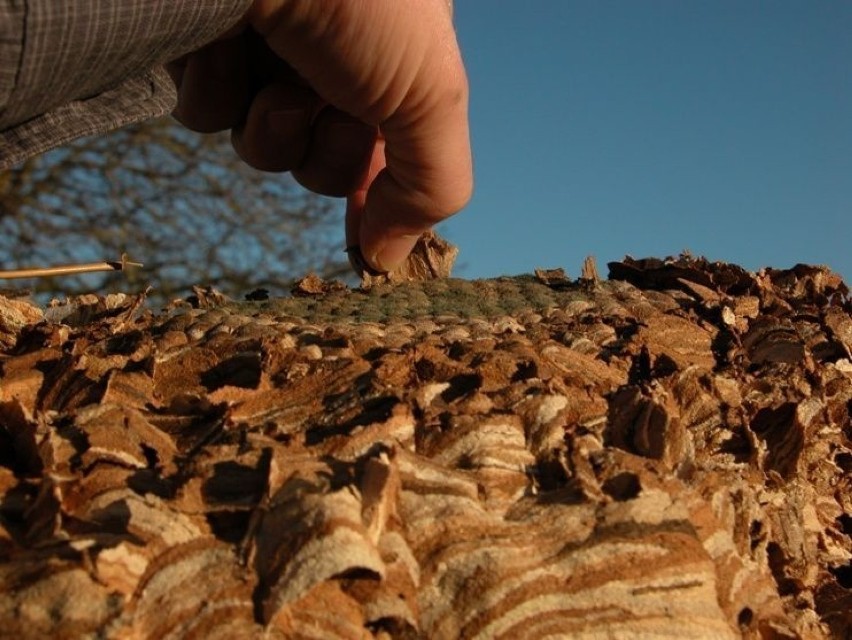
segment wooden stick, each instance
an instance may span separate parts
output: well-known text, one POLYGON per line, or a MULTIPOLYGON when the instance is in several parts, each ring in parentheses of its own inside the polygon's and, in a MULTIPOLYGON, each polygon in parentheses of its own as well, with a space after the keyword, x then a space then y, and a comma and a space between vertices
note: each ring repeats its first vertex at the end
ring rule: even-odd
POLYGON ((128 260, 127 254, 123 254, 120 261, 109 261, 55 266, 51 267, 9 270, 0 270, 0 279, 32 278, 57 276, 106 271, 123 271, 130 267, 143 267, 142 263, 132 262, 128 260))

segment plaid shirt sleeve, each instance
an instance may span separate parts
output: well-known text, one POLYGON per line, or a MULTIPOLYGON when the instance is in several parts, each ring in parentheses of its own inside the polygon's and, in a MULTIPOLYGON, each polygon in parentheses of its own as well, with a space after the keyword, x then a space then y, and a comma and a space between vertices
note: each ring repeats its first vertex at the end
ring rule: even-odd
POLYGON ((251 0, 0 0, 0 168, 8 168, 32 156, 85 135, 95 134, 172 111, 176 100, 173 84, 160 65, 204 45, 235 23, 247 10, 251 0))

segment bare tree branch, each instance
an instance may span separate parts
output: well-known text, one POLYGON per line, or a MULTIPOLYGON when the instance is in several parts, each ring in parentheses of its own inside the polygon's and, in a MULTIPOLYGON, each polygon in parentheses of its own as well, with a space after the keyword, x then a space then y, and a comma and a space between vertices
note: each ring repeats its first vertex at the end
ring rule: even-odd
POLYGON ((11 268, 26 266, 92 262, 126 252, 146 263, 144 269, 27 282, 27 286, 38 294, 65 295, 94 290, 113 290, 152 285, 160 300, 187 294, 193 284, 211 284, 235 298, 262 286, 277 294, 287 290, 293 280, 311 269, 324 277, 345 277, 350 274, 343 249, 341 208, 334 202, 301 189, 288 174, 261 173, 243 164, 231 149, 227 134, 202 136, 188 131, 166 118, 124 129, 107 136, 89 138, 32 160, 0 176, 0 266, 11 268))

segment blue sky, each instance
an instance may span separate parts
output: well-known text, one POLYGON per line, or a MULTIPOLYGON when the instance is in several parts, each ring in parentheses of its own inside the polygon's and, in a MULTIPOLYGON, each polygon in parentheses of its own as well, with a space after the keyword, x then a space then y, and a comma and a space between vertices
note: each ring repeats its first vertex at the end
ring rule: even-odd
POLYGON ((464 212, 441 226, 441 231, 461 248, 457 275, 474 278, 528 272, 537 267, 562 266, 575 277, 585 255, 594 254, 604 275, 604 264, 628 254, 638 257, 672 255, 684 250, 716 260, 735 262, 753 270, 763 266, 787 267, 799 262, 827 264, 852 281, 852 14, 852 2, 790 1, 590 0, 535 0, 526 4, 502 0, 456 0, 456 24, 471 83, 471 118, 476 177, 475 197, 464 212))

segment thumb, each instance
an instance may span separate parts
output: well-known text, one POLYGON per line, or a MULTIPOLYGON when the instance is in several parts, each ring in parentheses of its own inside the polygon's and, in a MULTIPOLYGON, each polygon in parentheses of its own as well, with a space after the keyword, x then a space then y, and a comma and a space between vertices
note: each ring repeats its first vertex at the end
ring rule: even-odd
POLYGON ((380 127, 385 140, 384 166, 369 186, 360 226, 360 243, 364 256, 372 266, 382 271, 391 271, 405 259, 420 235, 434 225, 461 210, 470 199, 473 185, 471 155, 467 114, 467 82, 462 76, 458 92, 447 96, 439 96, 425 108, 417 104, 402 104, 399 111, 380 127))

